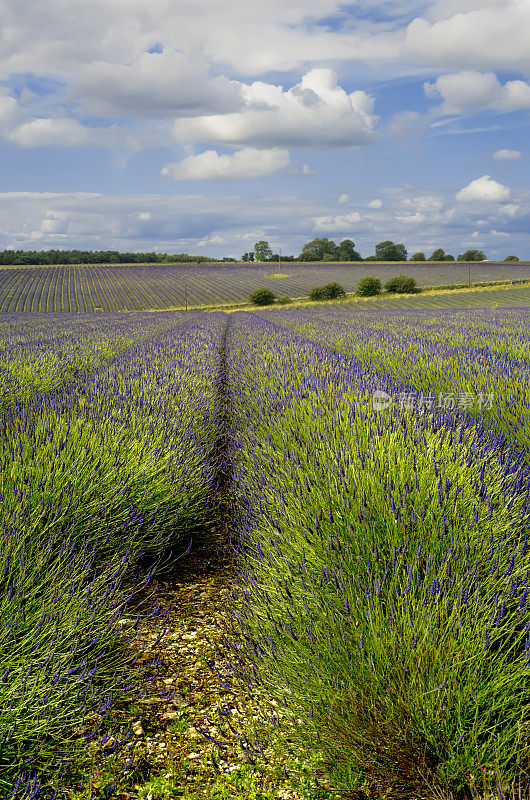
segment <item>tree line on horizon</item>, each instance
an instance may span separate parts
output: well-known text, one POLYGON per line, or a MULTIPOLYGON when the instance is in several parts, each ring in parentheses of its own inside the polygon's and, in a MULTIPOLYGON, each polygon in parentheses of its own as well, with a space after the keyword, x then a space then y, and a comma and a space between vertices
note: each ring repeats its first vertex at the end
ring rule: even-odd
MULTIPOLYGON (((263 240, 255 243, 254 251, 242 254, 242 262, 285 261, 322 262, 348 261, 346 262, 363 261, 403 262, 408 260, 412 262, 433 261, 437 262, 466 261, 482 261, 487 259, 483 250, 469 249, 456 257, 448 253, 442 248, 436 248, 428 258, 422 251, 414 253, 409 259, 407 249, 404 244, 386 240, 375 245, 375 254, 364 258, 355 249, 355 243, 349 238, 343 240, 338 244, 328 237, 316 237, 304 245, 299 256, 285 256, 273 252, 267 241, 263 240)), ((514 255, 509 255, 503 260, 507 262, 518 262, 519 258, 514 255)))
MULTIPOLYGON (((299 256, 274 253, 268 242, 264 240, 255 243, 253 250, 242 254, 241 261, 246 263, 259 262, 289 262, 293 261, 308 262, 402 262, 406 261, 417 262, 429 261, 434 262, 476 262, 486 260, 486 254, 480 249, 470 249, 455 257, 441 248, 436 248, 428 258, 424 252, 419 251, 408 257, 407 249, 404 244, 386 240, 375 245, 374 255, 363 258, 355 248, 355 242, 347 237, 338 244, 328 237, 317 237, 303 245, 299 256)), ((185 253, 123 252, 111 250, 102 251, 70 250, 9 250, 0 251, 0 264, 5 266, 103 264, 148 264, 191 263, 195 264, 237 262, 233 257, 216 258, 185 253)), ((502 260, 506 262, 518 262, 519 258, 514 255, 509 255, 502 260)))
POLYGON ((178 253, 174 254, 147 252, 122 252, 111 250, 102 251, 70 250, 8 250, 0 251, 0 264, 16 266, 20 265, 89 264, 172 263, 216 263, 227 260, 236 261, 236 259, 218 259, 210 257, 178 253))

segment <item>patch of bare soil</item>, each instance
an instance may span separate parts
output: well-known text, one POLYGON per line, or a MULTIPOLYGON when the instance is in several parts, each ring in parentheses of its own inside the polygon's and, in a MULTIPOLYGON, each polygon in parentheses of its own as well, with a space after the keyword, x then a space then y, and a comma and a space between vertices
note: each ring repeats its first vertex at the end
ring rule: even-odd
POLYGON ((163 656, 163 665, 158 678, 148 684, 145 694, 136 704, 142 709, 142 721, 136 727, 138 753, 144 752, 161 762, 167 762, 167 752, 173 745, 178 744, 178 758, 196 759, 211 749, 207 739, 195 728, 204 724, 208 715, 214 715, 219 704, 234 707, 234 701, 229 690, 221 685, 218 675, 225 674, 227 665, 220 648, 220 633, 219 626, 223 603, 228 601, 234 591, 231 563, 222 553, 217 536, 213 531, 210 546, 193 549, 178 562, 174 571, 159 582, 157 595, 162 606, 167 607, 166 636, 153 648, 152 640, 158 639, 159 631, 141 630, 141 637, 145 643, 143 657, 146 661, 159 654, 163 656))

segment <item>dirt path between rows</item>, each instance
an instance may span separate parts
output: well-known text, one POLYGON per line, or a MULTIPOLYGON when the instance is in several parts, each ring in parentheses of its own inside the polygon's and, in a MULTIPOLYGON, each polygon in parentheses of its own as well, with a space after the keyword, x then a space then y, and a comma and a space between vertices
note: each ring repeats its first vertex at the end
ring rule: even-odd
POLYGON ((111 796, 121 800, 154 800, 177 797, 255 800, 310 800, 335 798, 326 788, 325 773, 311 753, 304 759, 292 749, 280 723, 284 716, 276 704, 265 704, 263 697, 250 696, 233 674, 223 636, 227 619, 225 608, 237 608, 239 597, 235 568, 230 556, 231 513, 229 500, 232 477, 227 354, 227 337, 232 319, 228 315, 220 343, 215 426, 216 434, 209 457, 216 466, 216 478, 212 485, 211 512, 217 523, 202 530, 187 553, 158 578, 157 600, 166 613, 166 619, 147 616, 140 626, 134 645, 147 669, 154 658, 161 656, 156 678, 147 682, 142 697, 121 709, 120 734, 130 727, 131 736, 121 767, 117 762, 112 776, 96 766, 97 748, 102 749, 101 743, 92 744, 95 758, 89 782, 78 794, 70 794, 71 800, 87 800, 111 796), (135 754, 128 772, 122 768, 131 752, 135 754))
POLYGON ((156 679, 146 682, 143 697, 120 710, 121 731, 132 725, 129 755, 134 744, 135 764, 128 770, 122 769, 128 755, 117 756, 113 770, 98 767, 97 746, 88 745, 96 755, 90 777, 69 794, 72 800, 90 800, 109 796, 106 787, 115 783, 111 796, 117 800, 164 800, 171 798, 237 800, 335 800, 339 797, 328 788, 325 772, 316 761, 301 758, 272 721, 276 712, 237 688, 223 642, 224 604, 232 608, 238 597, 233 566, 226 554, 225 533, 220 529, 211 532, 206 542, 193 547, 158 582, 157 599, 167 615, 164 637, 159 641, 160 626, 141 622, 135 646, 140 652, 140 663, 148 663, 157 655, 164 657, 156 679))

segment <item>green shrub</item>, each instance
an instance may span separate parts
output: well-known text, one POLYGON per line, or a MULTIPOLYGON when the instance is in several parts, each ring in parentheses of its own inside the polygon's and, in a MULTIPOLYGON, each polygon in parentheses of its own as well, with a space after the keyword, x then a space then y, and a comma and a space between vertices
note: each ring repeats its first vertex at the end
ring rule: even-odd
POLYGON ((519 258, 515 255, 508 255, 504 260, 504 262, 515 262, 513 263, 519 262, 519 258))
POLYGON ((291 298, 287 295, 286 294, 279 296, 276 302, 279 304, 288 304, 292 302, 291 298))
POLYGON ((324 286, 315 287, 309 294, 309 300, 329 300, 338 298, 346 295, 344 288, 337 283, 333 282, 324 286))
POLYGON ((275 298, 275 294, 269 289, 265 287, 261 287, 251 292, 249 298, 250 302, 256 305, 269 305, 274 303, 275 298))
POLYGON ((384 287, 387 292, 394 293, 414 293, 418 291, 415 279, 404 274, 395 276, 385 283, 384 287))
POLYGON ((421 261, 425 261, 426 259, 425 254, 420 251, 415 253, 410 257, 410 261, 416 262, 421 261))
POLYGON ((357 290, 356 294, 360 296, 372 296, 380 294, 382 289, 382 285, 380 279, 375 277, 370 276, 366 276, 360 280, 357 290))
POLYGON ((326 299, 333 299, 345 296, 346 292, 344 288, 339 284, 335 282, 325 285, 324 287, 325 295, 326 299))

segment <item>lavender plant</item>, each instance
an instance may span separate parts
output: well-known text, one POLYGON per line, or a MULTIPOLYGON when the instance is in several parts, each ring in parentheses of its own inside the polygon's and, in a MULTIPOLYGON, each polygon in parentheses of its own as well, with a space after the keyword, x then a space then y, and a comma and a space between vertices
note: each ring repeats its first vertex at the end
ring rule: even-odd
POLYGON ((179 325, 182 321, 181 315, 170 313, 160 313, 155 316, 151 314, 140 314, 133 317, 121 315, 107 315, 103 318, 94 315, 55 315, 3 314, 0 320, 0 408, 26 401, 44 392, 59 389, 91 372, 106 360, 126 351, 138 343, 179 325))
POLYGON ((456 411, 464 410, 473 413, 515 441, 525 452, 530 453, 530 423, 526 409, 530 404, 530 313, 528 309, 451 311, 367 312, 328 309, 325 314, 308 311, 286 311, 269 314, 267 318, 335 348, 347 356, 361 360, 367 367, 394 377, 403 382, 405 391, 434 395, 435 400, 441 395, 451 398, 456 411))
MULTIPOLYGON (((151 577, 138 569, 140 558, 149 555, 152 564, 164 549, 183 550, 193 529, 205 523, 211 510, 210 493, 218 469, 212 446, 217 424, 216 388, 224 315, 195 315, 178 326, 108 359, 89 375, 5 410, 0 417, 1 492, 0 569, 0 785, 9 797, 25 797, 31 776, 50 768, 68 744, 68 733, 88 715, 109 710, 115 696, 134 687, 134 655, 129 645, 134 627, 120 624, 129 617, 128 603, 151 577)), ((92 736, 101 736, 101 720, 94 724, 92 736)))
POLYGON ((325 347, 265 321, 233 314, 228 341, 232 400, 235 411, 234 503, 239 515, 239 573, 244 597, 240 608, 231 613, 228 631, 236 668, 251 691, 262 691, 287 708, 299 745, 322 747, 337 789, 347 798, 363 787, 397 798, 451 796, 498 791, 504 798, 527 773, 529 762, 529 633, 527 603, 530 566, 527 537, 530 506, 528 463, 504 436, 464 414, 374 410, 370 401, 375 388, 398 394, 403 385, 325 347))

